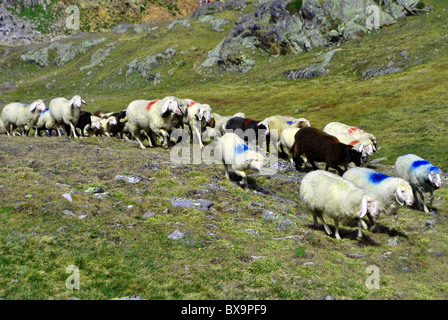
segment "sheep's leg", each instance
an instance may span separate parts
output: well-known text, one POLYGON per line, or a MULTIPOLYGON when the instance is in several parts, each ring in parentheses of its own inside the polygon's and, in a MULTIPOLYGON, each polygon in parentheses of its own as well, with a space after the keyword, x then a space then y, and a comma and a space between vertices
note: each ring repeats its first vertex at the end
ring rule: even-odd
POLYGON ((313 215, 314 227, 318 228, 318 220, 316 215, 313 215))
POLYGON ((338 226, 339 222, 337 218, 334 218, 335 234, 335 236, 337 240, 341 240, 341 238, 339 234, 339 231, 338 226))
POLYGON ((358 228, 357 239, 362 239, 362 219, 358 219, 358 228))
POLYGON ((195 132, 198 138, 199 144, 202 150, 204 147, 204 146, 201 139, 201 135, 197 127, 195 126, 193 126, 195 132))
POLYGON ((420 193, 421 199, 421 204, 423 207, 423 209, 425 213, 429 213, 429 210, 425 203, 425 201, 424 196, 422 192, 418 191, 419 195, 420 193))
POLYGON ((432 204, 434 199, 434 195, 433 191, 430 191, 430 200, 428 205, 430 206, 428 207, 432 207, 432 204))
POLYGON ((71 132, 72 132, 75 139, 77 139, 76 130, 73 124, 70 122, 70 124, 71 132))
POLYGON ((374 231, 377 231, 377 227, 376 220, 374 220, 372 216, 369 214, 367 215, 369 220, 371 224, 371 225, 370 229, 374 231))
POLYGON ((331 235, 332 233, 330 229, 326 223, 325 222, 322 215, 320 215, 320 218, 324 227, 325 230, 328 235, 331 235))
POLYGON ((243 171, 236 171, 238 170, 234 171, 241 176, 242 176, 243 179, 242 180, 240 183, 240 185, 244 186, 245 190, 245 191, 249 191, 248 183, 247 180, 247 176, 245 172, 243 171))
POLYGON ((225 176, 229 181, 230 179, 228 166, 230 165, 223 163, 225 171, 225 176))

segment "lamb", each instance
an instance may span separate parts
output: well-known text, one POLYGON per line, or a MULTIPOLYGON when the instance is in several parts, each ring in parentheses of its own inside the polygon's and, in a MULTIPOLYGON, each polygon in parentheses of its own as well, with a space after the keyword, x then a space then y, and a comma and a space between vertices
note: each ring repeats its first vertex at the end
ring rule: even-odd
POLYGON ((141 149, 146 149, 141 140, 141 131, 143 130, 149 141, 150 147, 152 147, 151 139, 149 138, 150 130, 162 139, 162 143, 165 148, 168 148, 169 139, 168 138, 168 132, 172 127, 172 115, 182 115, 178 100, 172 97, 167 97, 162 100, 159 99, 150 101, 148 100, 136 100, 131 102, 126 110, 129 131, 136 139, 141 149), (169 116, 165 114, 170 113, 169 116))
POLYGON ((289 116, 284 116, 276 115, 267 118, 263 121, 267 123, 270 131, 270 137, 273 142, 276 149, 278 152, 278 143, 281 137, 282 131, 287 128, 301 128, 310 126, 309 120, 302 118, 297 119, 289 116))
POLYGON ((227 121, 223 128, 225 132, 234 132, 236 133, 247 142, 254 143, 259 143, 261 137, 258 135, 263 132, 266 137, 266 148, 269 153, 270 136, 269 127, 265 121, 258 121, 253 119, 247 118, 237 117, 233 117, 227 121))
POLYGON ((320 218, 327 234, 331 235, 331 230, 326 224, 323 218, 324 215, 334 220, 336 239, 341 239, 338 228, 339 219, 358 220, 358 232, 357 237, 359 240, 362 236, 362 224, 361 220, 368 212, 372 217, 377 218, 379 213, 379 202, 375 195, 352 182, 332 173, 320 170, 307 173, 301 182, 299 194, 302 201, 306 205, 313 215, 314 223, 316 227, 318 223, 317 218, 320 218))
POLYGON ((259 173, 263 168, 263 158, 262 154, 254 150, 251 150, 237 134, 231 133, 225 133, 219 140, 218 150, 220 150, 225 171, 226 178, 230 180, 229 171, 229 165, 235 173, 243 178, 240 184, 244 187, 246 191, 249 191, 247 180, 247 174, 252 173, 259 173))
POLYGON ((413 189, 416 205, 421 210, 423 205, 423 209, 426 213, 430 213, 427 205, 426 205, 423 193, 430 192, 430 199, 429 206, 431 206, 434 198, 434 190, 441 188, 441 170, 429 162, 414 154, 407 154, 398 157, 395 163, 395 172, 396 176, 408 181, 413 189), (421 198, 421 203, 417 195, 418 193, 421 198))
MULTIPOLYGON (((82 104, 88 105, 79 95, 76 95, 69 100, 63 97, 57 98, 52 99, 49 105, 49 110, 51 115, 54 119, 57 127, 61 128, 64 124, 69 125, 74 138, 77 138, 75 126, 78 121, 81 109, 82 104)), ((61 135, 58 129, 59 136, 61 135)))
MULTIPOLYGON (((394 177, 377 172, 371 169, 363 168, 351 168, 343 174, 343 178, 350 180, 359 186, 373 193, 379 201, 380 208, 381 212, 385 212, 386 215, 394 215, 394 220, 393 229, 395 229, 398 216, 398 209, 405 204, 408 206, 412 206, 414 199, 412 188, 407 181, 400 178, 394 177)), ((371 216, 367 216, 375 229, 376 225, 371 216)))
POLYGON ((36 124, 40 116, 40 114, 46 110, 46 105, 45 107, 44 101, 39 99, 35 101, 28 105, 20 103, 15 102, 7 105, 3 108, 1 116, 3 121, 4 126, 7 131, 7 136, 15 135, 15 129, 18 128, 22 129, 22 135, 26 129, 35 128, 37 133, 36 124))
POLYGON ((100 133, 101 127, 100 118, 96 116, 91 115, 90 118, 90 124, 88 124, 84 127, 83 132, 83 136, 95 136, 100 133))
POLYGON ((325 171, 330 167, 336 169, 341 177, 344 171, 338 165, 344 165, 347 171, 347 164, 353 161, 356 166, 360 166, 361 162, 361 154, 362 146, 358 150, 349 145, 343 144, 335 137, 313 127, 306 127, 299 130, 295 135, 295 140, 294 144, 290 150, 297 170, 300 170, 303 161, 300 155, 305 154, 308 161, 312 166, 314 170, 318 170, 315 161, 322 162, 326 162, 325 171))

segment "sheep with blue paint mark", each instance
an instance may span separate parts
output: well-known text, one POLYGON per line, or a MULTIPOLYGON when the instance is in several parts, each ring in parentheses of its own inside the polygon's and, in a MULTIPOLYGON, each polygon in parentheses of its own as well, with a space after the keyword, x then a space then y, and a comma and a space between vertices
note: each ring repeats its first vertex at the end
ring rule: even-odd
MULTIPOLYGON (((408 182, 403 179, 391 176, 366 168, 352 168, 343 173, 343 178, 350 180, 359 186, 373 193, 378 198, 381 212, 384 212, 387 216, 394 215, 394 220, 393 229, 395 229, 398 216, 398 209, 405 204, 408 206, 412 206, 414 199, 412 188, 408 182)), ((372 228, 376 228, 376 224, 370 215, 367 216, 372 224, 372 228)))
POLYGON ((423 209, 426 213, 430 213, 427 205, 426 205, 423 193, 430 193, 430 199, 429 206, 431 206, 434 198, 434 190, 441 188, 441 169, 433 165, 428 161, 414 154, 407 154, 397 158, 395 165, 395 170, 396 176, 408 181, 413 189, 416 204, 419 209, 423 209), (421 202, 417 195, 418 193, 421 198, 421 202))
POLYGON ((247 174, 254 173, 259 173, 263 168, 263 155, 255 150, 251 149, 237 134, 231 133, 225 133, 219 140, 219 144, 218 149, 222 156, 222 161, 224 166, 226 178, 230 180, 229 171, 229 166, 232 171, 243 178, 240 183, 248 192, 247 174))
POLYGON ((303 203, 306 205, 313 215, 316 228, 318 223, 317 218, 320 218, 327 234, 331 235, 331 231, 325 222, 323 216, 331 218, 334 220, 336 239, 341 239, 338 229, 339 220, 358 220, 358 238, 362 238, 362 218, 368 213, 375 218, 379 215, 379 202, 375 195, 369 191, 360 187, 351 181, 329 172, 322 170, 316 170, 305 175, 300 186, 300 197, 303 203))
POLYGON ((273 143, 278 153, 278 143, 281 139, 282 131, 287 128, 302 128, 310 126, 310 121, 304 118, 295 118, 288 116, 275 115, 267 118, 262 122, 265 122, 269 128, 271 132, 270 138, 273 143))
POLYGON ((40 99, 33 102, 29 105, 15 102, 7 105, 3 108, 1 116, 3 121, 4 126, 7 131, 8 136, 11 135, 15 135, 15 129, 21 129, 23 134, 25 134, 25 131, 35 127, 41 113, 45 111, 46 107, 43 100, 40 99))

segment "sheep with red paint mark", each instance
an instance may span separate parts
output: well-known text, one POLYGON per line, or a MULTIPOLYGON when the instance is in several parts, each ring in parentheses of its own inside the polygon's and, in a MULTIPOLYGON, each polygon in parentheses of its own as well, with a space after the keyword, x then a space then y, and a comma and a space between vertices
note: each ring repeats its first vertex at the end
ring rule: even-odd
POLYGON ((179 99, 181 105, 186 105, 186 111, 183 117, 183 124, 189 125, 191 136, 196 136, 198 142, 201 148, 205 147, 204 146, 202 140, 201 134, 203 129, 207 126, 207 124, 211 125, 213 117, 212 116, 212 110, 210 105, 197 102, 190 99, 179 99))
POLYGON ((244 179, 239 183, 248 191, 247 174, 254 173, 259 173, 263 168, 263 163, 264 159, 262 154, 252 149, 235 133, 225 133, 219 140, 218 149, 222 156, 222 160, 225 170, 225 177, 230 180, 229 172, 229 168, 244 179))
MULTIPOLYGON (((369 162, 370 158, 376 150, 375 146, 373 142, 370 138, 366 139, 359 139, 347 133, 338 133, 332 134, 331 132, 327 132, 327 133, 335 136, 341 142, 346 144, 351 145, 357 149, 362 149, 361 153, 362 163, 365 165, 369 162)), ((326 132, 325 129, 324 132, 326 132)))
POLYGON ((324 127, 323 131, 329 134, 336 136, 341 133, 348 134, 354 138, 361 141, 366 145, 366 140, 371 140, 372 144, 371 151, 369 147, 368 153, 372 153, 377 151, 377 139, 373 134, 366 132, 358 127, 354 126, 347 125, 339 122, 330 122, 324 127))
POLYGON ((225 132, 232 132, 236 134, 241 138, 247 143, 258 144, 262 145, 263 142, 261 138, 264 136, 266 137, 266 148, 269 153, 270 135, 269 126, 265 120, 261 121, 256 120, 249 118, 235 117, 231 117, 223 127, 225 132))
POLYGON ((431 206, 434 199, 434 191, 441 187, 441 169, 438 167, 433 165, 428 161, 414 154, 408 154, 398 157, 395 163, 395 168, 394 168, 396 176, 401 178, 409 182, 413 189, 416 204, 419 209, 423 209, 426 213, 430 213, 427 205, 426 205, 423 193, 430 193, 430 200, 428 205, 431 206), (421 202, 417 195, 418 193, 421 198, 421 202))
MULTIPOLYGON (((380 210, 389 216, 394 216, 394 220, 393 229, 395 229, 398 216, 398 210, 402 205, 412 206, 414 201, 413 190, 409 183, 403 179, 397 177, 393 177, 367 168, 352 168, 343 173, 343 178, 350 180, 359 186, 373 193, 378 198, 380 206, 380 210)), ((368 216, 373 228, 375 228, 376 224, 372 217, 368 216)))
POLYGON ((308 161, 312 166, 314 170, 318 169, 315 162, 325 162, 326 164, 325 171, 331 168, 336 169, 341 177, 344 171, 338 166, 343 165, 347 171, 347 164, 353 162, 356 166, 360 166, 361 162, 361 155, 360 150, 355 149, 353 146, 341 143, 337 138, 313 127, 306 127, 299 130, 295 135, 295 140, 294 144, 290 150, 297 170, 300 170, 303 162, 301 157, 304 153, 308 161))
POLYGON ((150 147, 153 147, 150 137, 152 131, 156 136, 161 138, 163 147, 168 148, 169 139, 168 136, 168 132, 172 127, 172 121, 174 116, 183 115, 177 99, 173 97, 167 97, 163 99, 151 100, 135 100, 130 103, 126 110, 126 116, 128 123, 128 130, 137 141, 141 149, 146 149, 142 142, 142 131, 148 139, 150 147))

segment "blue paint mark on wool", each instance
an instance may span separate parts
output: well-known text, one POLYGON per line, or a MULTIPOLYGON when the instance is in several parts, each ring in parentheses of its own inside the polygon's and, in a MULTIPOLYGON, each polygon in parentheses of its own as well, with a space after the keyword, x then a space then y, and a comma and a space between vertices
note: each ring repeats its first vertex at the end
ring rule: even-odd
POLYGON ((294 124, 296 122, 292 121, 287 121, 287 124, 290 125, 294 124))
POLYGON ((247 145, 243 144, 237 144, 235 147, 235 152, 236 154, 240 154, 243 153, 249 149, 249 147, 247 145))
POLYGON ((430 164, 430 162, 425 160, 417 160, 412 163, 412 168, 416 169, 417 168, 421 166, 430 164))
POLYGON ((381 183, 382 181, 386 179, 391 178, 390 176, 380 173, 378 173, 374 172, 376 173, 371 173, 369 177, 369 181, 372 183, 377 184, 381 183))
POLYGON ((439 174, 441 173, 441 169, 439 167, 435 166, 432 166, 428 167, 427 171, 430 172, 435 172, 436 174, 439 173, 439 174))

